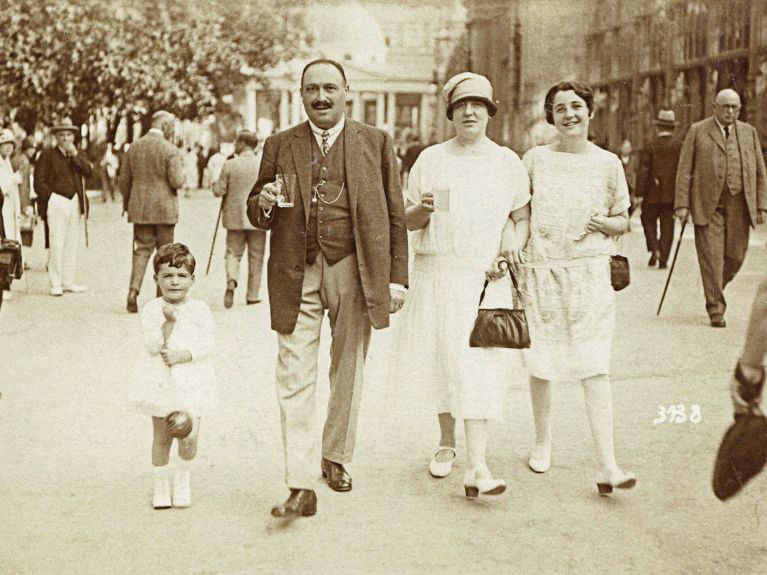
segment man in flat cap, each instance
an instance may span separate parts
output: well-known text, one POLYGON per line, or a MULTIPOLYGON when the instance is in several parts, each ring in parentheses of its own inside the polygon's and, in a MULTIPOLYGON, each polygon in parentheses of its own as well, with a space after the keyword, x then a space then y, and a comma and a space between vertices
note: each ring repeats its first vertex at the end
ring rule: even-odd
POLYGON ((61 296, 65 292, 79 293, 86 288, 76 283, 75 278, 80 229, 80 215, 87 217, 87 200, 85 196, 84 179, 92 175, 92 166, 74 144, 79 129, 71 124, 58 124, 50 130, 56 140, 56 146, 44 149, 35 165, 34 186, 42 216, 47 221, 49 230, 49 248, 48 271, 52 296, 61 296))
POLYGON ((185 184, 184 162, 180 150, 170 142, 175 131, 175 115, 165 111, 159 111, 152 115, 151 129, 136 142, 131 145, 125 157, 119 177, 119 187, 123 197, 123 208, 128 214, 128 222, 134 225, 132 269, 126 308, 129 313, 138 313, 137 297, 141 288, 147 264, 154 250, 174 240, 174 229, 178 219, 178 192, 185 184))
POLYGON ((224 308, 232 308, 234 293, 239 281, 241 259, 247 246, 248 254, 248 276, 246 300, 247 305, 258 304, 264 255, 266 232, 253 227, 248 220, 246 211, 248 196, 257 179, 260 165, 260 159, 255 152, 258 142, 255 132, 241 131, 235 141, 235 156, 224 163, 220 176, 213 184, 213 194, 222 198, 222 222, 227 231, 225 260, 226 264, 227 286, 224 298, 224 308))

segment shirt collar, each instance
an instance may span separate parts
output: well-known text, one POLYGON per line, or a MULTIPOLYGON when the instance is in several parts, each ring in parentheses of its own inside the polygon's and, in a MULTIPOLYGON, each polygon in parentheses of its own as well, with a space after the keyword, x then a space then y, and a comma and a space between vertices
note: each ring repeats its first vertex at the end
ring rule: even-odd
MULTIPOLYGON (((720 122, 716 116, 714 116, 715 121, 719 128, 721 133, 725 136, 725 126, 720 122)), ((735 127, 735 123, 734 123, 729 126, 730 128, 734 128, 735 127)))
MULTIPOLYGON (((337 124, 327 130, 330 138, 333 138, 339 134, 343 130, 345 123, 345 113, 341 118, 337 124)), ((317 126, 310 120, 308 120, 309 125, 312 132, 317 136, 321 136, 325 130, 317 126)))
POLYGON ((149 133, 153 133, 162 136, 164 139, 164 134, 162 130, 158 128, 149 128, 151 129, 147 132, 149 133))

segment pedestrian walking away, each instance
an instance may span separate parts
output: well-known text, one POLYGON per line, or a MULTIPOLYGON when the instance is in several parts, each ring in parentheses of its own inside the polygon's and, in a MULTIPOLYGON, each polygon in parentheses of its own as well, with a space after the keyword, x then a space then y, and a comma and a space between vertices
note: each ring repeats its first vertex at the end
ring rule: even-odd
POLYGON ((395 334, 398 379, 431 386, 440 429, 440 442, 428 468, 432 476, 440 478, 450 474, 456 454, 455 425, 457 417, 463 420, 468 464, 464 477, 464 491, 467 497, 501 494, 506 488, 505 480, 492 477, 486 459, 488 420, 500 418, 508 384, 506 364, 514 357, 509 350, 470 348, 469 342, 486 273, 493 282, 488 290, 502 291, 504 304, 509 300, 511 287, 505 273, 500 273, 496 263, 507 257, 519 264, 521 251, 527 241, 529 228, 529 179, 524 165, 514 152, 491 141, 486 135, 487 124, 496 111, 491 84, 484 76, 466 72, 454 76, 445 84, 446 111, 456 130, 455 138, 423 150, 410 171, 406 212, 406 220, 415 253, 410 289, 395 334))
POLYGON ((682 221, 691 215, 695 232, 695 242, 710 325, 717 328, 726 327, 724 289, 734 278, 741 267, 747 251, 750 227, 763 223, 767 212, 767 176, 758 133, 754 127, 738 120, 741 104, 739 95, 733 89, 723 89, 716 96, 713 116, 693 124, 687 133, 681 152, 676 181, 675 202, 675 214, 682 221))
POLYGON ((640 163, 637 181, 637 196, 641 203, 641 219, 646 241, 647 250, 650 254, 648 265, 653 268, 656 264, 661 269, 666 269, 673 242, 674 228, 674 200, 676 176, 681 148, 681 142, 672 136, 677 124, 673 110, 660 110, 656 120, 657 136, 645 147, 640 156, 640 163), (658 224, 660 224, 660 236, 658 232, 658 224))
POLYGON ((91 177, 93 168, 81 151, 75 146, 75 138, 80 129, 71 124, 61 124, 53 127, 51 131, 56 140, 56 145, 43 150, 35 165, 34 188, 38 196, 38 205, 41 209, 41 216, 48 222, 50 251, 47 268, 51 287, 51 295, 60 296, 65 292, 83 292, 85 287, 76 283, 75 279, 80 230, 80 216, 88 213, 83 179, 91 177))
POLYGON ((307 63, 301 78, 301 94, 308 121, 266 139, 259 176, 248 201, 248 218, 254 226, 271 232, 267 279, 272 329, 278 332, 277 388, 285 453, 286 483, 291 492, 286 502, 271 509, 274 516, 313 515, 316 511, 314 452, 315 394, 320 327, 327 308, 332 330, 329 402, 322 440, 321 471, 330 488, 343 493, 352 489, 352 479, 345 467, 352 460, 363 381, 363 371, 372 327, 385 329, 389 324, 389 314, 397 312, 404 301, 408 261, 403 199, 392 140, 387 133, 345 117, 344 110, 349 88, 342 65, 324 58, 307 63), (297 181, 297 189, 291 189, 291 181, 297 181), (279 175, 283 185, 274 183, 279 175))
POLYGON ((223 226, 227 230, 225 259, 227 282, 224 298, 224 307, 232 308, 235 290, 238 286, 240 275, 240 262, 246 248, 248 252, 248 273, 246 303, 250 305, 261 302, 260 288, 266 236, 266 231, 255 229, 249 222, 247 216, 247 198, 257 179, 260 166, 260 159, 255 153, 258 142, 255 132, 242 131, 235 140, 235 157, 225 162, 219 177, 213 184, 213 194, 222 198, 222 214, 223 226))
POLYGON ((544 109, 547 121, 557 129, 560 138, 552 144, 532 148, 523 158, 530 174, 532 191, 530 237, 523 256, 524 282, 530 301, 527 308, 531 345, 526 354, 536 438, 528 463, 533 472, 544 473, 550 469, 552 452, 551 381, 579 379, 583 387, 587 414, 595 446, 598 466, 597 487, 600 494, 609 494, 616 488, 631 488, 636 482, 635 474, 619 469, 614 451, 612 394, 609 373, 615 318, 614 294, 610 277, 610 257, 615 251, 615 239, 627 230, 630 201, 627 184, 619 158, 588 141, 588 127, 594 111, 594 94, 585 84, 573 81, 559 83, 550 88, 545 98, 544 109))
POLYGON ((140 292, 146 268, 153 251, 166 244, 173 242, 175 225, 178 220, 178 190, 183 188, 185 181, 183 158, 180 151, 170 141, 175 131, 175 117, 167 111, 158 111, 152 117, 151 129, 136 142, 131 145, 125 156, 119 177, 119 185, 123 198, 123 209, 128 215, 128 222, 133 224, 133 259, 126 308, 129 313, 138 313, 137 297, 140 292))
POLYGON ((219 400, 215 374, 211 360, 214 348, 215 328, 211 312, 205 303, 190 298, 188 293, 194 282, 195 259, 184 244, 166 244, 158 249, 153 261, 154 279, 162 295, 143 306, 141 314, 143 349, 136 363, 128 397, 129 406, 134 411, 151 416, 153 428, 152 459, 154 486, 152 504, 155 509, 174 507, 189 507, 192 501, 190 479, 191 467, 196 456, 201 417, 211 412, 217 405, 219 400), (168 472, 170 453, 174 436, 178 441, 178 459, 175 465, 172 496, 168 472))

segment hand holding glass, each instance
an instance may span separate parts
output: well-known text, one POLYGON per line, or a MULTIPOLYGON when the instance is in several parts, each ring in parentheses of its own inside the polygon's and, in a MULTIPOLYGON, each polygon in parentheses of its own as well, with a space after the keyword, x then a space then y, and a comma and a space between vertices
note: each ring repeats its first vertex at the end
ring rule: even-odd
POLYGON ((277 199, 277 206, 281 208, 286 208, 293 207, 295 199, 297 183, 297 179, 296 174, 277 174, 275 182, 278 188, 277 199))

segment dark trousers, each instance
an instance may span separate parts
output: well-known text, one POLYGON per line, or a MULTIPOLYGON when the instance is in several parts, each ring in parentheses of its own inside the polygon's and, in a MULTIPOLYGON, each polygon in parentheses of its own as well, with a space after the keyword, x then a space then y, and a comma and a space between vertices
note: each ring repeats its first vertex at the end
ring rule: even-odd
POLYGON ((673 204, 658 204, 648 205, 643 203, 641 209, 641 214, 640 218, 644 231, 646 241, 647 251, 652 253, 659 252, 659 257, 661 263, 667 263, 672 246, 674 229, 674 208, 673 204), (658 235, 658 221, 660 224, 660 235, 658 235))
POLYGON ((142 284, 147 264, 154 250, 168 243, 172 243, 174 238, 174 232, 175 224, 134 224, 133 249, 132 268, 129 288, 139 292, 142 284))
POLYGON ((736 275, 743 263, 748 246, 749 234, 749 215, 744 192, 732 195, 726 187, 720 197, 717 207, 708 224, 704 226, 695 225, 695 241, 708 313, 711 318, 722 317, 726 309, 726 303, 723 292, 724 288, 736 275))

